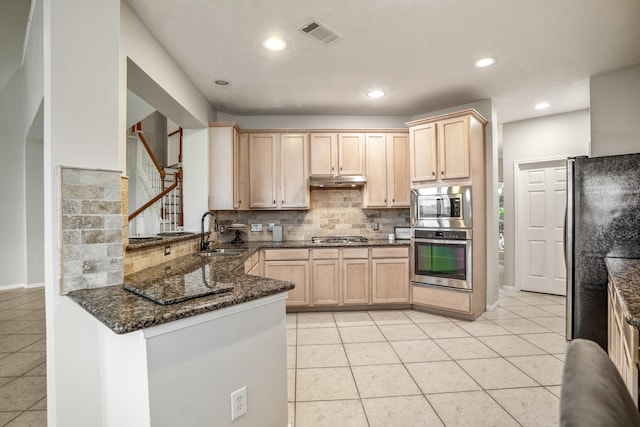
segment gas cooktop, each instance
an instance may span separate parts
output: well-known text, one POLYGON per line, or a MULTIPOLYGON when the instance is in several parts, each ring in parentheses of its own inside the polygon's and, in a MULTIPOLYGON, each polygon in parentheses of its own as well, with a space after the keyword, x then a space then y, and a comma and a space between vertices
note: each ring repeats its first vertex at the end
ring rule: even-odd
POLYGON ((312 243, 319 244, 330 244, 328 243, 337 244, 362 243, 367 243, 368 241, 367 237, 355 236, 325 236, 321 237, 312 237, 312 243))

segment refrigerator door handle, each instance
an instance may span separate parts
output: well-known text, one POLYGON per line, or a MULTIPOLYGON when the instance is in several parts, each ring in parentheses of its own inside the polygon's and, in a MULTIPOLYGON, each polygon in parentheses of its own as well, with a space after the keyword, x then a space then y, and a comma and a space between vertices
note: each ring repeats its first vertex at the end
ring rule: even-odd
POLYGON ((567 191, 566 189, 567 200, 565 212, 565 234, 564 245, 566 273, 566 332, 565 336, 567 340, 573 339, 573 311, 574 297, 573 292, 574 282, 573 278, 574 262, 573 256, 574 252, 574 218, 575 206, 574 189, 575 185, 574 181, 575 161, 574 157, 567 159, 567 166, 566 170, 567 176, 567 191))

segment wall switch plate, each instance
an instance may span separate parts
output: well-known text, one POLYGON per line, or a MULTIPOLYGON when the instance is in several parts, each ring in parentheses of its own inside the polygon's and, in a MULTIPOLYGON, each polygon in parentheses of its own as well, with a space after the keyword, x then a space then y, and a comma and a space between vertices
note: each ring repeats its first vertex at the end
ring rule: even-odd
POLYGON ((379 226, 378 222, 375 222, 374 220, 373 225, 373 230, 379 230, 379 226))
POLYGON ((268 229, 269 231, 273 231, 273 228, 275 224, 273 223, 269 223, 268 225, 268 229))
POLYGON ((166 256, 171 254, 171 247, 169 246, 165 246, 164 251, 164 255, 166 256))
POLYGON ((242 388, 231 393, 231 419, 232 421, 241 416, 247 413, 247 386, 242 387, 242 388))
POLYGON ((262 230, 262 224, 251 224, 250 227, 251 231, 254 232, 261 232, 262 230))

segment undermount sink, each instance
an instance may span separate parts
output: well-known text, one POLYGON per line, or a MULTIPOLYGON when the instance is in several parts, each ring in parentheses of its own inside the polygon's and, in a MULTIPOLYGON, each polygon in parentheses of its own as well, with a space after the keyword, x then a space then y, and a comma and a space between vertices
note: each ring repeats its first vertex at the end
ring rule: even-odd
POLYGON ((243 253, 248 250, 244 248, 217 248, 219 249, 214 249, 197 252, 196 251, 196 255, 203 256, 225 256, 238 255, 243 253))

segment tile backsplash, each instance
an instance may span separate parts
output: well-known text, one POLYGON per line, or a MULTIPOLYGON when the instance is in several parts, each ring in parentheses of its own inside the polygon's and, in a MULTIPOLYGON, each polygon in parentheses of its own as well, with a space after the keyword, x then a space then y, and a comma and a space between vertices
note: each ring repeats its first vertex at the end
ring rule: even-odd
MULTIPOLYGON (((310 209, 305 211, 221 211, 217 213, 220 224, 227 225, 234 223, 254 224, 259 223, 263 225, 263 231, 242 233, 243 240, 258 241, 267 241, 272 239, 272 234, 266 229, 269 223, 283 226, 283 240, 308 240, 315 236, 357 235, 366 237, 370 239, 386 239, 388 233, 394 233, 394 226, 409 226, 409 209, 362 209, 363 191, 359 189, 312 189, 310 195, 310 209), (373 229, 373 222, 378 222, 379 227, 377 231, 373 229)), ((234 239, 235 233, 227 231, 219 237, 221 241, 229 241, 234 239)))
POLYGON ((61 292, 65 294, 74 290, 101 287, 123 283, 123 248, 122 244, 123 226, 121 195, 121 173, 117 171, 94 170, 60 167, 60 214, 61 240, 61 292))

